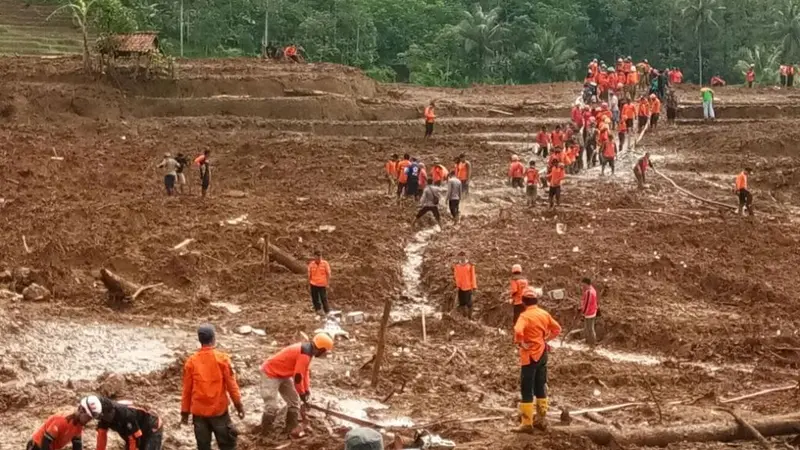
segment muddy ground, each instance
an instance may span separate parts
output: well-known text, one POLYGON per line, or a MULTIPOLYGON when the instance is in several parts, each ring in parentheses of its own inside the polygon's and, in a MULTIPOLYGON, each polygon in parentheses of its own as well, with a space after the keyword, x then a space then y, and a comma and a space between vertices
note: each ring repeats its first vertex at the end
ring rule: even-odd
MULTIPOLYGON (((135 81, 123 72, 96 79, 81 76, 79 60, 0 59, 3 89, 0 101, 0 285, 0 407, 2 448, 21 448, 40 422, 54 412, 70 408, 79 397, 94 391, 143 403, 158 411, 167 424, 165 449, 193 449, 191 430, 178 427, 181 363, 196 347, 195 326, 208 320, 218 326, 220 347, 233 355, 249 416, 239 422, 242 448, 276 448, 288 442, 279 435, 263 438, 251 433, 260 414, 257 367, 273 352, 322 326, 311 310, 305 278, 274 262, 267 265, 258 240, 268 240, 304 262, 319 248, 334 270, 330 299, 335 309, 367 313, 365 324, 343 326, 349 333, 329 358, 314 362, 314 402, 384 424, 425 427, 464 448, 593 448, 593 443, 560 427, 530 437, 513 434, 519 374, 510 334, 511 311, 504 298, 511 264, 521 263, 530 280, 545 291, 566 289, 567 299, 542 301, 568 331, 580 327, 574 316, 581 277, 594 278, 600 295, 600 347, 591 353, 577 333, 556 342, 551 358, 549 383, 555 424, 562 409, 574 410, 635 401, 643 405, 602 415, 621 429, 730 421, 728 415, 713 408, 714 401, 796 382, 799 346, 796 285, 799 275, 796 168, 797 120, 790 93, 768 89, 721 88, 717 124, 698 122, 696 87, 681 87, 682 117, 677 125, 646 133, 639 145, 622 157, 616 174, 603 176, 595 169, 568 178, 561 208, 548 212, 543 197, 534 209, 525 208, 523 196, 505 185, 506 164, 511 153, 532 158, 532 133, 542 124, 564 123, 578 84, 440 89, 377 84, 350 68, 266 63, 246 59, 181 61, 178 80, 135 81), (474 166, 474 193, 463 206, 464 220, 460 226, 410 228, 416 206, 388 195, 381 168, 389 153, 410 153, 429 163, 466 153, 474 166), (645 190, 637 190, 630 170, 636 155, 649 149, 660 172, 703 198, 733 205, 733 176, 749 165, 758 215, 749 219, 689 198, 653 173, 645 190), (211 149, 214 168, 210 198, 200 198, 196 167, 189 170, 185 194, 166 198, 157 164, 165 152, 195 154, 211 149), (459 250, 465 250, 477 266, 476 324, 450 313, 454 292, 450 268, 459 250), (141 285, 162 283, 131 302, 109 301, 98 277, 102 267, 141 285), (379 386, 369 386, 381 312, 385 301, 395 301, 379 386), (434 97, 440 104, 436 138, 423 142, 419 112, 434 97), (13 294, 32 281, 49 289, 51 299, 34 303, 13 294), (236 334, 242 324, 265 331, 266 336, 236 334), (423 341, 419 311, 426 311, 427 341, 423 341), (460 424, 458 420, 495 416, 487 422, 460 424), (195 239, 181 251, 171 249, 186 239, 195 239)), ((745 418, 794 412, 800 405, 796 392, 787 391, 734 403, 745 418)), ((336 449, 343 424, 313 413, 309 435, 282 448, 336 449)), ((676 444, 672 448, 727 448, 728 443, 676 444)), ((94 448, 93 431, 87 431, 88 448, 94 448)))

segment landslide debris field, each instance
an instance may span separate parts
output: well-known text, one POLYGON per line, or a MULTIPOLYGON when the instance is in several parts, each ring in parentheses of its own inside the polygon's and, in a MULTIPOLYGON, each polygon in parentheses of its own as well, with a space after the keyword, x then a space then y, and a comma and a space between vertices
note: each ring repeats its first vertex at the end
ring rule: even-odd
MULTIPOLYGON (((615 176, 600 177, 599 168, 568 177, 560 209, 547 211, 543 197, 535 210, 526 209, 524 196, 505 185, 506 164, 514 152, 529 160, 537 127, 567 122, 578 84, 440 89, 376 84, 354 69, 330 65, 284 65, 241 59, 180 62, 177 81, 92 80, 79 75, 80 60, 0 59, 0 331, 0 443, 20 449, 47 415, 70 408, 80 396, 94 391, 143 403, 157 411, 166 422, 165 449, 194 449, 191 427, 178 428, 182 361, 196 348, 196 324, 207 321, 217 324, 219 346, 233 356, 249 417, 239 422, 241 448, 276 448, 287 441, 252 434, 261 412, 258 366, 273 352, 322 326, 312 311, 305 279, 274 261, 266 265, 260 238, 305 262, 318 247, 334 270, 330 300, 335 310, 367 313, 366 323, 342 325, 351 338, 338 340, 334 353, 311 367, 315 403, 381 424, 423 427, 466 448, 592 449, 600 444, 571 431, 588 420, 577 414, 570 427, 559 425, 559 413, 635 402, 627 408, 588 415, 620 433, 707 423, 735 427, 731 415, 715 407, 720 402, 755 424, 763 417, 797 412, 800 403, 796 388, 741 400, 736 398, 770 388, 796 385, 800 350, 797 283, 800 277, 796 215, 800 204, 797 108, 782 90, 719 89, 718 123, 703 124, 696 86, 680 86, 681 119, 677 125, 646 133, 634 151, 622 156, 615 176), (594 278, 600 295, 599 348, 591 353, 577 335, 555 342, 550 361, 551 430, 546 434, 515 435, 519 374, 510 332, 511 310, 504 300, 509 268, 516 262, 544 292, 565 288, 567 299, 542 301, 567 331, 580 326, 574 317, 582 276, 594 278), (387 195, 382 166, 390 153, 417 155, 428 164, 466 153, 474 169, 473 194, 463 206, 463 223, 438 230, 409 227, 417 207, 408 202, 400 205, 387 195), (665 179, 650 173, 648 189, 638 191, 630 169, 643 150, 649 150, 658 171, 701 197, 734 206, 733 177, 749 165, 757 215, 751 218, 687 197, 665 179), (211 149, 214 172, 210 198, 200 199, 197 168, 190 168, 186 195, 166 198, 158 165, 165 151, 193 156, 211 149), (450 266, 461 249, 477 264, 476 324, 448 312, 454 296, 450 266), (155 285, 130 302, 110 301, 99 274, 102 268, 140 285, 155 285), (378 388, 369 385, 384 301, 395 300, 378 388), (435 98, 439 120, 433 141, 422 141, 421 108, 435 98), (33 302, 15 294, 32 282, 49 290, 49 299, 33 302), (244 325, 265 331, 265 336, 235 332, 244 325), (419 310, 429 310, 424 341, 419 310)), ((281 448, 338 448, 340 422, 313 411, 309 435, 281 448)), ((731 444, 715 442, 672 444, 672 448, 725 449, 731 444)), ((758 448, 757 442, 741 442, 738 448, 758 448)), ((775 437, 772 445, 783 447, 787 437, 775 437)), ((87 431, 88 448, 93 448, 93 431, 87 431)))

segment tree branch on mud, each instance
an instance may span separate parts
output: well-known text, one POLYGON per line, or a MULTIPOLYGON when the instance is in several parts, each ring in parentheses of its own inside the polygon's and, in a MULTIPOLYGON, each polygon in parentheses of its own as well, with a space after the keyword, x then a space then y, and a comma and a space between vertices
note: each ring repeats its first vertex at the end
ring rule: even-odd
POLYGON ((745 428, 750 434, 754 438, 756 439, 765 450, 771 450, 771 446, 761 433, 750 424, 742 418, 731 408, 717 408, 721 411, 723 411, 731 415, 741 427, 745 428))
POLYGON ((147 290, 156 288, 163 285, 163 283, 152 284, 143 286, 125 279, 104 268, 100 270, 101 280, 108 291, 109 297, 116 300, 129 301, 133 301, 142 293, 147 290))
POLYGON ((673 180, 667 176, 657 170, 653 168, 652 170, 658 175, 666 180, 674 186, 674 188, 683 193, 694 199, 708 204, 717 206, 729 209, 735 210, 738 208, 735 206, 719 202, 701 197, 685 189, 680 186, 673 180))

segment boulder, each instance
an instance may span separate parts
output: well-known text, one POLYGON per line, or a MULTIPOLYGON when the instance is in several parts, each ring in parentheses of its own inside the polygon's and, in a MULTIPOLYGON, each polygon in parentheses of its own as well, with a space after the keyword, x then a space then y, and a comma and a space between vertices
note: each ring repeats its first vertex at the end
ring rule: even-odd
POLYGON ((200 285, 195 294, 196 298, 200 301, 206 303, 210 302, 212 299, 212 295, 210 287, 205 284, 200 285))
POLYGON ((116 398, 125 394, 126 388, 126 381, 124 377, 117 373, 111 373, 100 380, 100 384, 98 388, 98 392, 107 397, 112 398, 116 398))
POLYGON ((22 294, 24 300, 38 302, 42 301, 46 301, 50 299, 51 295, 50 291, 43 287, 37 284, 32 283, 23 290, 22 294))

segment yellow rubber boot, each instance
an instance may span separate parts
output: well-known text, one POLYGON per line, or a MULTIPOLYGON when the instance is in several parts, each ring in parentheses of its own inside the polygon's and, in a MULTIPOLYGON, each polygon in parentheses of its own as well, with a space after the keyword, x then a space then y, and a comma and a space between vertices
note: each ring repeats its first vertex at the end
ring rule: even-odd
POLYGON ((524 432, 531 432, 533 423, 534 415, 534 403, 520 403, 519 408, 521 420, 519 431, 524 432))
POLYGON ((539 429, 543 430, 547 429, 547 422, 548 402, 548 398, 536 398, 536 417, 534 422, 534 426, 539 429))

